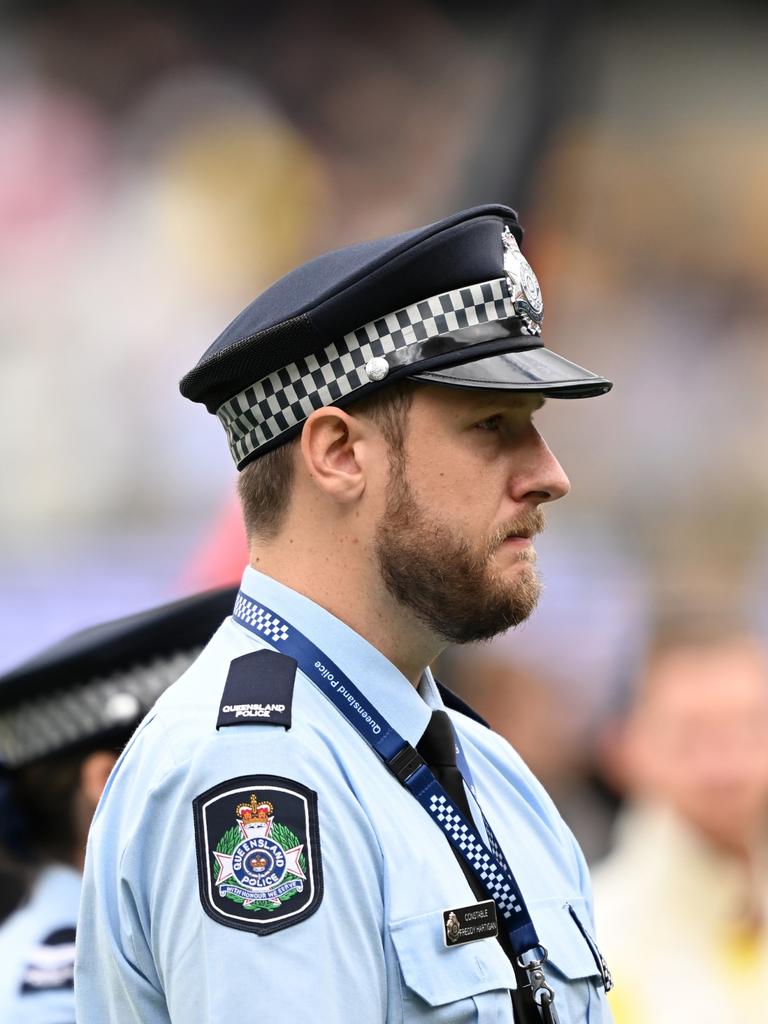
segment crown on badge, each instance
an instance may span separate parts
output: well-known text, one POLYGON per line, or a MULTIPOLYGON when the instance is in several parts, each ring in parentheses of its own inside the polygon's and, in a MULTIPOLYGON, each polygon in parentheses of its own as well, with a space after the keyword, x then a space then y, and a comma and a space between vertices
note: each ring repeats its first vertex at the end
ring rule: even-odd
POLYGON ((273 814, 273 805, 267 801, 258 801, 256 794, 251 794, 249 803, 242 803, 236 806, 236 815, 244 825, 255 822, 267 822, 273 814))

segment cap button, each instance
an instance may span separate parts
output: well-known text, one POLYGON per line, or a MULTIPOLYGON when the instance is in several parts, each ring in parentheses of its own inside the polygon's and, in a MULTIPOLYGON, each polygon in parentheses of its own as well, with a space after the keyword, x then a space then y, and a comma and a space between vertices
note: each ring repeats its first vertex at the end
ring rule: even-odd
POLYGON ((372 357, 365 365, 365 372, 370 381, 379 381, 384 379, 387 375, 390 368, 388 362, 382 357, 372 357))
POLYGON ((118 692, 111 695, 107 700, 103 710, 104 717, 109 725, 119 725, 126 723, 139 716, 141 709, 140 701, 134 694, 127 692, 118 692))

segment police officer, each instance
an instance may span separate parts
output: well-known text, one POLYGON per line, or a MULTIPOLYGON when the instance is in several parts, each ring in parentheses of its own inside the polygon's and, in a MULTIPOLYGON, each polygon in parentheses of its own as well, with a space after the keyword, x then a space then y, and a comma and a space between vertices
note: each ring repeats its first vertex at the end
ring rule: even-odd
POLYGON ((159 700, 120 762, 94 820, 87 857, 75 979, 81 1022, 356 1022, 607 1022, 604 993, 608 979, 594 940, 588 876, 581 852, 544 791, 510 747, 435 682, 428 666, 446 645, 490 637, 524 620, 538 594, 532 538, 543 526, 540 506, 567 493, 568 480, 532 421, 546 398, 602 395, 611 383, 542 347, 542 292, 519 247, 522 234, 512 209, 485 205, 410 232, 328 253, 288 274, 241 312, 182 382, 181 391, 222 420, 236 465, 252 556, 232 613, 185 676, 159 700))
POLYGON ((117 754, 140 719, 166 686, 181 674, 224 617, 235 596, 230 588, 173 603, 152 611, 89 629, 65 640, 0 678, 0 897, 3 919, 0 925, 0 1020, 5 1024, 67 1024, 75 1019, 73 983, 75 933, 86 835, 90 820, 117 754))

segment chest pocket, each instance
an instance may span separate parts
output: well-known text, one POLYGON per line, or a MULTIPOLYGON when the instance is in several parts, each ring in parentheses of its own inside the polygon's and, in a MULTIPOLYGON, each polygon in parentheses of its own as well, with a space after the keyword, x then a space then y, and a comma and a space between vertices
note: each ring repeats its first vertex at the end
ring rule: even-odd
POLYGON ((561 1024, 610 1024, 611 1019, 606 1001, 597 948, 590 940, 587 925, 589 919, 584 901, 578 898, 568 902, 558 899, 532 903, 529 907, 539 935, 549 954, 545 969, 548 982, 556 992, 555 1004, 561 1024))
POLYGON ((400 1007, 391 1006, 390 1021, 423 1022, 431 1024, 513 1024, 510 991, 516 984, 513 968, 495 939, 487 938, 448 948, 444 945, 442 910, 437 910, 423 915, 401 919, 390 924, 390 934, 400 971, 400 1007))

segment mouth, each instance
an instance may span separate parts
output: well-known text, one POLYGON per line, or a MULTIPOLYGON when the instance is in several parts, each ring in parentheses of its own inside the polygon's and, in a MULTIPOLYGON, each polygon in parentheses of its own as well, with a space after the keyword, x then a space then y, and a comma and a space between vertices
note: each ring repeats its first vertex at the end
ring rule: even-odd
POLYGON ((532 538, 533 534, 523 533, 511 533, 504 538, 501 545, 504 548, 524 549, 532 547, 532 538))
POLYGON ((533 538, 544 530, 545 524, 544 517, 540 510, 536 510, 528 514, 520 515, 502 525, 495 539, 496 550, 504 550, 522 552, 527 552, 532 558, 534 549, 533 538))

